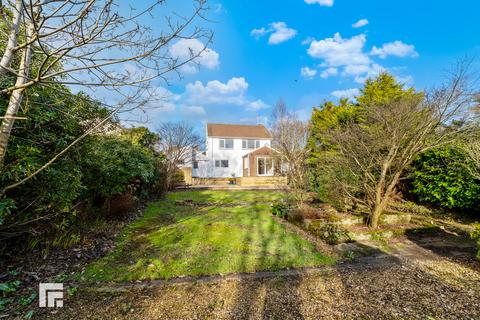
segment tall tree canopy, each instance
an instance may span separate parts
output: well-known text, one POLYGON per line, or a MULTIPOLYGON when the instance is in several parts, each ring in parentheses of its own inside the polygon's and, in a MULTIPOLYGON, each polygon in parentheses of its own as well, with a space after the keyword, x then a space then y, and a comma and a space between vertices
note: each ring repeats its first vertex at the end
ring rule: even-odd
POLYGON ((428 150, 455 141, 464 130, 454 124, 469 113, 471 106, 471 93, 465 83, 465 70, 460 68, 448 84, 430 93, 417 92, 412 88, 405 88, 390 75, 385 73, 379 75, 376 79, 368 80, 354 104, 343 101, 337 106, 327 102, 323 108, 314 108, 311 126, 312 130, 309 143, 312 151, 310 161, 317 177, 316 185, 325 196, 335 199, 337 203, 362 206, 368 211, 370 226, 377 227, 380 218, 405 171, 417 155, 428 150))

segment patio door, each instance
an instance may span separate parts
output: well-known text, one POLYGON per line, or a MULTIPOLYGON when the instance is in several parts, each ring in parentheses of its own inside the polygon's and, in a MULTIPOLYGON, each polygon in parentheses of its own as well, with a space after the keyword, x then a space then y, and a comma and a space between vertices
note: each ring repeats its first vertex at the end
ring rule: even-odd
POLYGON ((273 159, 270 157, 258 157, 257 160, 257 175, 260 176, 273 176, 274 174, 274 166, 273 159))

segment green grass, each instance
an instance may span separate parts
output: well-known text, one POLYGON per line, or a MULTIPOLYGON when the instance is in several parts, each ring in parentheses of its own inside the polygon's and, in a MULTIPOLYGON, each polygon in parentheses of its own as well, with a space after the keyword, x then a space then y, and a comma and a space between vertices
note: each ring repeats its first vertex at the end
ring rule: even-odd
POLYGON ((286 230, 284 226, 275 221, 270 214, 270 202, 281 197, 281 193, 269 191, 189 191, 168 194, 166 199, 152 203, 147 207, 144 217, 129 226, 119 238, 117 248, 107 256, 89 265, 82 277, 85 281, 126 281, 150 279, 164 279, 189 275, 194 276, 281 269, 295 267, 315 266, 335 263, 333 259, 317 251, 311 243, 286 230), (216 205, 202 208, 178 205, 177 201, 186 199, 206 203, 216 203, 216 205), (222 207, 222 203, 231 205, 222 207))

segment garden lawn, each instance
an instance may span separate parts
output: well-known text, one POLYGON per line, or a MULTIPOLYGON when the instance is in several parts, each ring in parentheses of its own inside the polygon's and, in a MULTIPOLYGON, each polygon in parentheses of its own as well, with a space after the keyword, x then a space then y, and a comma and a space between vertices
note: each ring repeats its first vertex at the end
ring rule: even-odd
POLYGON ((281 197, 281 193, 272 191, 187 191, 168 194, 166 198, 150 204, 142 218, 129 226, 119 238, 116 249, 105 257, 90 264, 80 276, 83 281, 112 281, 116 282, 152 279, 164 279, 183 276, 193 276, 276 270, 295 267, 309 267, 335 263, 333 259, 316 250, 313 244, 286 229, 283 225, 274 220, 270 213, 270 202, 281 197))

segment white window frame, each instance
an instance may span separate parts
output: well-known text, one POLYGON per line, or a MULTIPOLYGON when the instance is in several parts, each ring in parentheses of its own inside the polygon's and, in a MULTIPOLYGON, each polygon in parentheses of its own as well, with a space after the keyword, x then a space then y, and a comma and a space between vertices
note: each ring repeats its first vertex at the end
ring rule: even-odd
POLYGON ((242 149, 246 150, 250 150, 257 149, 260 147, 260 140, 250 139, 243 139, 242 142, 242 149), (249 142, 253 142, 253 143, 252 147, 249 147, 249 142))
POLYGON ((229 166, 229 160, 220 160, 215 160, 215 164, 214 162, 215 168, 228 168, 229 166), (223 166, 223 165, 225 161, 226 161, 227 166, 223 166))
POLYGON ((275 163, 273 158, 272 157, 264 156, 258 156, 260 157, 256 157, 256 166, 257 176, 274 176, 275 170, 275 163), (259 160, 262 159, 263 159, 265 164, 265 172, 264 174, 260 174, 259 171, 259 160), (267 174, 266 161, 267 159, 271 159, 272 163, 272 172, 271 174, 267 174))
POLYGON ((219 139, 219 149, 227 150, 231 150, 234 149, 234 139, 219 139), (227 148, 226 145, 227 145, 227 141, 232 141, 232 146, 231 148, 227 148), (222 145, 223 143, 223 147, 222 145))

